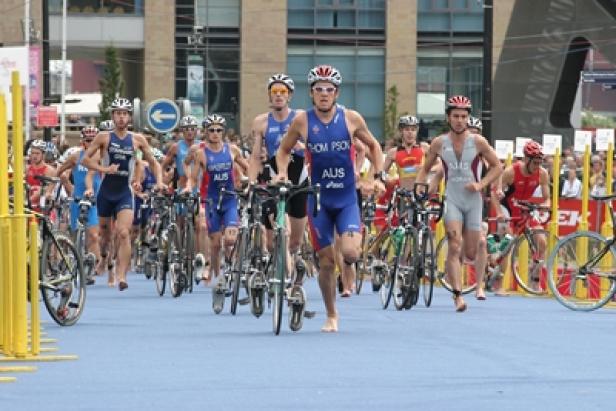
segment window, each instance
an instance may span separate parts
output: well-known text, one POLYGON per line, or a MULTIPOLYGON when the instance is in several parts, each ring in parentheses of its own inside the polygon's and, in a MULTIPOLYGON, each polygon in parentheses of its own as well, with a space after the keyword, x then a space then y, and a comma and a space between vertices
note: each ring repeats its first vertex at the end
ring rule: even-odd
POLYGON ((309 108, 313 106, 310 99, 307 78, 308 70, 318 64, 329 64, 337 68, 342 76, 341 94, 338 103, 358 111, 366 120, 371 131, 378 138, 382 136, 382 129, 385 82, 385 70, 384 49, 380 48, 371 49, 356 47, 314 47, 288 47, 288 73, 294 80, 296 85, 293 100, 293 106, 299 108, 309 108))
MULTIPOLYGON (((67 0, 67 12, 73 14, 91 14, 95 13, 100 14, 109 13, 115 16, 125 14, 133 15, 136 14, 143 15, 143 2, 146 0, 67 0)), ((62 14, 62 0, 49 0, 49 10, 50 14, 62 14)))
POLYGON ((345 30, 374 29, 385 30, 385 0, 288 0, 288 28, 293 29, 338 29, 345 30))
POLYGON ((458 94, 468 96, 473 103, 473 115, 480 117, 482 102, 483 77, 482 64, 482 49, 478 48, 457 49, 451 48, 447 50, 433 48, 420 49, 418 53, 417 66, 417 115, 426 120, 432 136, 440 131, 443 126, 444 102, 447 97, 458 94))
POLYGON ((196 24, 200 26, 217 27, 239 27, 240 21, 240 0, 196 0, 196 24))
POLYGON ((470 32, 479 32, 483 31, 483 2, 479 0, 419 0, 418 5, 418 31, 429 32, 443 32, 447 31, 470 32))

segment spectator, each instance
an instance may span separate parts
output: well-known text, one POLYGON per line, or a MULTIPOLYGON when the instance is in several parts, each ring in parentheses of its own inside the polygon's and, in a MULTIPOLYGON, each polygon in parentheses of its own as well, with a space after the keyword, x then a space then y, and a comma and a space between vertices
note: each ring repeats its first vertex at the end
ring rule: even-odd
POLYGON ((604 163, 599 155, 596 154, 591 157, 591 169, 589 183, 589 188, 593 188, 597 183, 597 179, 602 176, 605 179, 604 168, 604 163))
POLYGON ((599 174, 601 175, 598 175, 593 186, 591 190, 591 195, 594 196, 603 196, 607 194, 607 192, 605 182, 605 177, 603 174, 599 174))
POLYGON ((575 160, 573 157, 569 157, 566 159, 567 169, 567 177, 564 182, 562 187, 561 196, 565 198, 581 198, 582 190, 582 185, 580 180, 577 176, 577 165, 575 160))

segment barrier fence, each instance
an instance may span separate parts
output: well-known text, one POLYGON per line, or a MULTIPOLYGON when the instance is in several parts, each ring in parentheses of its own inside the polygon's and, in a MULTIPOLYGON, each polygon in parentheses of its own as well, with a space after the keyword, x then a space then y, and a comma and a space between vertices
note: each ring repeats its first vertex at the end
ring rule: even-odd
MULTIPOLYGON (((75 356, 41 355, 43 351, 55 351, 55 348, 42 348, 41 343, 55 341, 41 338, 41 329, 39 299, 39 274, 38 225, 36 220, 28 215, 25 208, 24 165, 24 157, 20 155, 24 149, 23 126, 23 109, 22 86, 20 85, 18 72, 14 71, 11 78, 12 116, 12 147, 15 154, 13 164, 13 180, 9 174, 8 141, 8 129, 5 94, 0 93, 0 362, 21 361, 53 361, 77 358, 75 356), (11 208, 9 192, 13 192, 13 203, 11 208), (12 191, 8 188, 12 182, 12 191)), ((35 367, 0 367, 0 372, 34 371, 35 367)), ((0 382, 14 381, 15 377, 0 377, 0 382)))

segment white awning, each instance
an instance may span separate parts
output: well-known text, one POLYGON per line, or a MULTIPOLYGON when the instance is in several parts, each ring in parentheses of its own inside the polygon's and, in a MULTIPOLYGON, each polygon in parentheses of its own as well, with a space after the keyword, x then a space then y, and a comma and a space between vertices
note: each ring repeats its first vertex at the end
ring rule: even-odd
MULTIPOLYGON (((70 115, 75 114, 83 116, 99 116, 99 105, 102 100, 102 95, 99 93, 84 93, 80 94, 67 94, 65 98, 67 102, 65 105, 66 115, 70 115), (80 100, 77 102, 68 102, 72 100, 80 100)), ((52 105, 57 107, 59 115, 61 108, 61 103, 54 103, 52 105)))

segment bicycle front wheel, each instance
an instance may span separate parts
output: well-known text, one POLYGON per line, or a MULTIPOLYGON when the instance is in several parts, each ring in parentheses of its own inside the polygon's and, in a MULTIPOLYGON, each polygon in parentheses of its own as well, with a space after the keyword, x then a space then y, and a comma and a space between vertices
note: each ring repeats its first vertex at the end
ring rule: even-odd
POLYGON ((555 297, 561 304, 575 311, 592 311, 606 304, 614 295, 616 284, 614 280, 614 263, 616 263, 616 250, 612 247, 608 247, 608 240, 596 232, 580 231, 569 235, 560 240, 550 254, 547 262, 548 286, 555 297))
POLYGON ((423 232, 423 237, 421 246, 422 272, 418 273, 420 280, 425 307, 429 307, 431 305, 433 294, 433 289, 437 267, 436 266, 433 232, 429 229, 425 229, 423 232))
MULTIPOLYGON (((511 262, 512 272, 519 286, 525 291, 534 295, 541 295, 546 293, 547 287, 547 273, 545 264, 547 251, 543 255, 539 255, 537 242, 541 236, 546 243, 547 250, 548 239, 550 235, 549 231, 541 229, 533 229, 528 236, 522 235, 518 236, 513 246, 511 253, 511 262), (526 258, 522 258, 525 254, 526 258)), ((558 241, 555 238, 554 244, 558 241)))
POLYGON ((180 247, 177 228, 173 228, 168 231, 167 258, 167 264, 168 270, 170 291, 173 297, 178 298, 182 293, 186 282, 182 280, 183 276, 181 268, 180 247))
POLYGON ((394 275, 392 267, 395 265, 395 248, 391 236, 388 236, 379 247, 378 254, 376 261, 372 268, 373 272, 372 277, 373 279, 378 278, 377 282, 381 285, 379 289, 379 294, 382 306, 383 309, 387 309, 392 297, 394 288, 394 275))
MULTIPOLYGON (((447 275, 446 270, 446 263, 448 251, 448 243, 446 235, 440 241, 436 249, 436 255, 437 277, 444 288, 451 292, 452 292, 453 288, 447 275)), ((462 294, 467 294, 475 290, 476 286, 476 278, 472 265, 461 262, 460 266, 461 290, 460 290, 462 294)))
POLYGON ((234 260, 231 281, 232 282, 231 287, 232 293, 230 310, 232 315, 236 314, 239 298, 241 279, 246 258, 246 247, 248 239, 248 229, 242 228, 237 239, 232 256, 234 260))
POLYGON ((183 256, 184 264, 187 281, 188 290, 191 294, 193 292, 194 274, 194 265, 195 255, 194 238, 195 234, 193 221, 190 216, 187 216, 184 228, 183 256))
POLYGON ((273 274, 272 292, 273 296, 273 311, 272 315, 273 323, 273 332, 277 336, 280 332, 284 299, 285 287, 285 282, 287 266, 287 252, 286 237, 282 231, 279 228, 276 234, 276 246, 274 249, 276 253, 273 274))
POLYGON ((74 245, 68 237, 57 233, 45 239, 42 250, 40 266, 40 289, 45 306, 51 317, 58 325, 67 326, 75 324, 82 314, 84 309, 86 294, 86 281, 81 259, 74 245))

